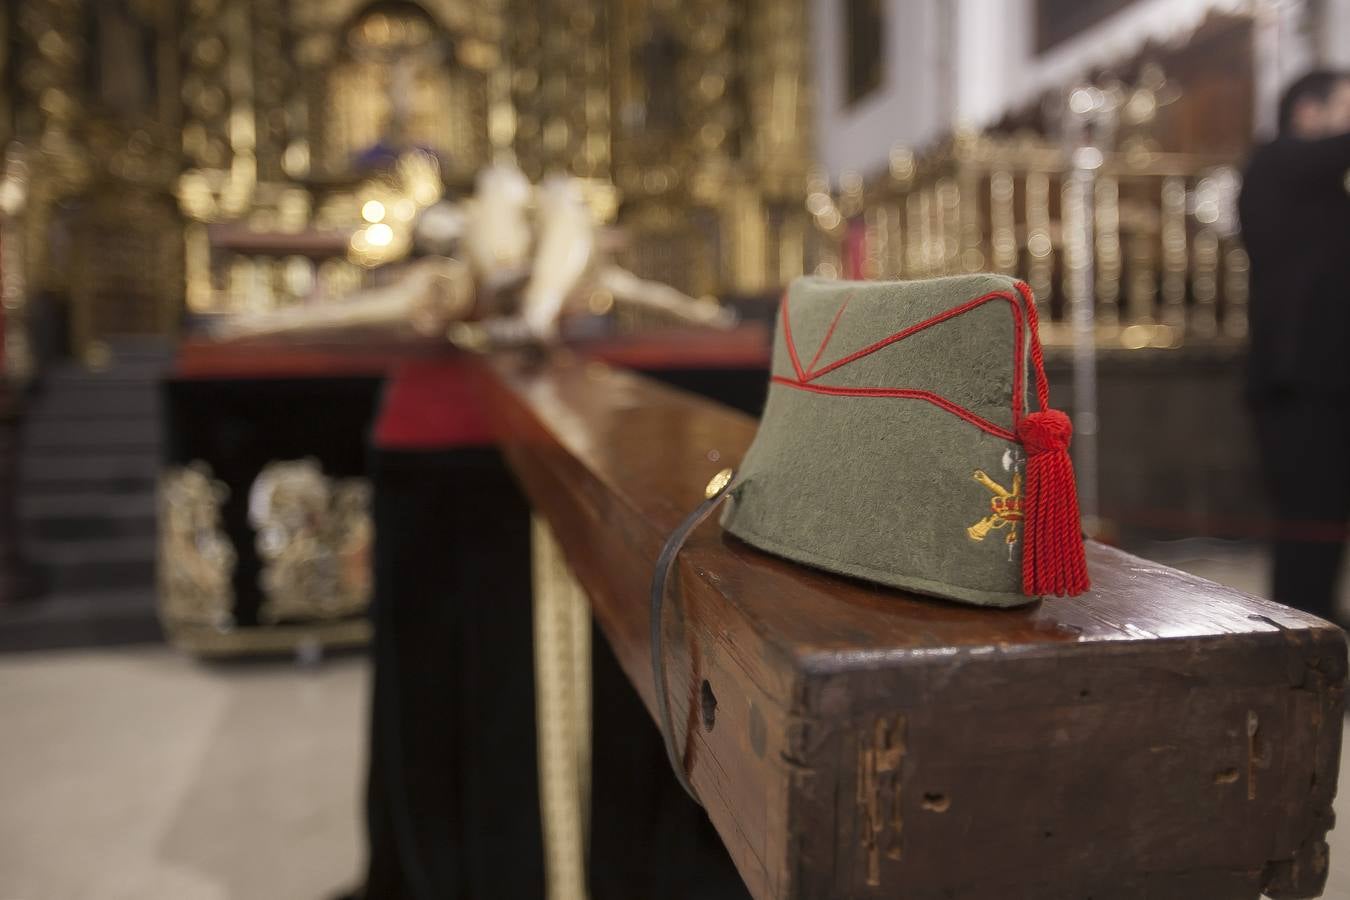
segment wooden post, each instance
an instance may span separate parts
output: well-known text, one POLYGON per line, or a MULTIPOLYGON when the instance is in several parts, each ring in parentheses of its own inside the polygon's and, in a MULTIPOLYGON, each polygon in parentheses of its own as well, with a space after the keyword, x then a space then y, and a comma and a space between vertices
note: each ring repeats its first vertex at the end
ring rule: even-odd
MULTIPOLYGON (((710 521, 695 533, 680 556, 667 609, 664 639, 670 696, 683 765, 751 893, 758 898, 966 897, 1237 898, 1317 896, 1324 882, 1341 738, 1346 652, 1342 631, 1318 619, 1095 544, 1090 547, 1093 593, 1014 610, 985 610, 916 597, 811 570, 742 545, 710 521)), ((495 360, 484 363, 483 384, 506 454, 538 515, 548 522, 620 663, 651 712, 655 709, 648 636, 648 584, 659 549, 716 471, 739 460, 755 432, 751 418, 599 363, 495 360)))

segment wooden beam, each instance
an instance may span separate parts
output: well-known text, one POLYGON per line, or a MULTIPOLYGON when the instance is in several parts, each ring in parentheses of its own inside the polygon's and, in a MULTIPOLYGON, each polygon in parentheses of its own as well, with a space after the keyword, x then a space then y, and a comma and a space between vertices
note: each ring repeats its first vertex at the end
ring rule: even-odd
MULTIPOLYGON (((758 898, 1119 897, 1236 898, 1316 896, 1325 878, 1342 726, 1346 652, 1341 630, 1312 617, 1095 544, 1088 553, 1095 587, 1090 595, 1013 610, 979 610, 838 578, 767 555, 724 535, 714 520, 698 530, 682 552, 667 609, 665 638, 671 699, 686 770, 752 894, 758 898)), ((740 459, 755 431, 753 419, 605 365, 561 356, 546 361, 497 358, 485 363, 483 383, 507 456, 536 511, 549 521, 628 677, 654 710, 648 642, 648 582, 663 540, 698 502, 710 476, 740 459)))

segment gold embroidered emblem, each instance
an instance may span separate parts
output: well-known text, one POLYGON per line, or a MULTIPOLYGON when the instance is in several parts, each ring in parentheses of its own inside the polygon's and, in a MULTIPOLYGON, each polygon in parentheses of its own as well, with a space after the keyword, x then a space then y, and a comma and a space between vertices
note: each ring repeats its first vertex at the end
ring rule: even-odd
POLYGON ((990 505, 991 513, 967 529, 968 537, 975 541, 982 541, 994 530, 1007 529, 1005 540, 1008 545, 1014 544, 1017 539, 1017 523, 1022 520, 1021 473, 1014 473, 1012 489, 1008 490, 993 480, 982 470, 975 470, 972 477, 991 492, 990 505))

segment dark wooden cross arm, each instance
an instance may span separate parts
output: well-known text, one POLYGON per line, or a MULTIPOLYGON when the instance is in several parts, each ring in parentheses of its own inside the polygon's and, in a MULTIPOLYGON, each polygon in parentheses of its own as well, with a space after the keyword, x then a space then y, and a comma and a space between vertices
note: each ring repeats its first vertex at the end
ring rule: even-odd
MULTIPOLYGON (((1236 898, 1316 896, 1324 883, 1341 737, 1346 651, 1341 630, 1306 615, 1095 544, 1088 551, 1094 591, 1017 610, 983 610, 909 595, 828 575, 767 555, 724 535, 713 520, 698 530, 681 553, 665 613, 669 690, 684 767, 753 896, 760 898, 1236 898)), ((755 433, 753 419, 620 370, 561 357, 531 362, 502 358, 484 362, 483 387, 509 460, 536 511, 550 523, 628 677, 651 711, 655 709, 648 634, 648 586, 664 538, 699 501, 709 477, 740 459, 755 433)))

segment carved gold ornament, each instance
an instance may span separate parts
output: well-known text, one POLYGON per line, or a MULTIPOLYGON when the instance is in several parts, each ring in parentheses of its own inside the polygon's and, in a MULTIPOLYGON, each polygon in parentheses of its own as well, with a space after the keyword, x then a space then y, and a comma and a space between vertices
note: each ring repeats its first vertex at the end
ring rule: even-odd
POLYGON ((249 519, 256 532, 256 547, 263 566, 259 581, 264 598, 259 615, 260 623, 270 625, 284 621, 335 619, 359 614, 367 608, 371 594, 371 556, 373 525, 370 513, 371 486, 365 478, 333 479, 324 475, 317 460, 309 459, 268 463, 254 482, 249 495, 249 519))
POLYGON ((199 460, 187 466, 170 469, 161 476, 159 490, 159 545, 158 574, 161 612, 166 623, 206 625, 223 630, 232 627, 234 594, 231 583, 238 555, 221 526, 221 508, 229 492, 227 485, 213 478, 210 466, 199 460))

